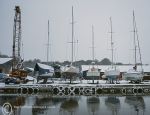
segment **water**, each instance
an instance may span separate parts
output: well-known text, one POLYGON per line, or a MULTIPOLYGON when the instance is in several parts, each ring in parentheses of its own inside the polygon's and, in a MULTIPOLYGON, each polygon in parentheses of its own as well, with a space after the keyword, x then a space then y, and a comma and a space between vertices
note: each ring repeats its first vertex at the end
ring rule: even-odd
POLYGON ((6 95, 4 96, 0 96, 0 115, 9 115, 11 114, 8 113, 12 111, 11 115, 145 115, 149 115, 150 111, 150 97, 148 96, 70 96, 54 96, 42 95, 22 96, 15 96, 11 95, 7 96, 6 95), (10 104, 10 107, 7 105, 10 104), (4 114, 7 113, 9 114, 4 114))

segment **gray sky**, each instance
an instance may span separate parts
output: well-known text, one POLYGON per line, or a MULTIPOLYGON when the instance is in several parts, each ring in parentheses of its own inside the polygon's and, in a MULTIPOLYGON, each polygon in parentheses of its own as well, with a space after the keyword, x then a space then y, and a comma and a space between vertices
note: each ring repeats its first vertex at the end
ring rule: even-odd
POLYGON ((92 25, 94 25, 95 41, 95 58, 100 60, 106 57, 110 59, 110 33, 109 35, 110 28, 109 17, 112 16, 113 32, 114 32, 113 37, 115 48, 115 61, 119 62, 128 63, 133 63, 133 45, 132 20, 132 15, 133 9, 135 12, 136 20, 141 48, 142 53, 142 57, 143 63, 150 63, 150 53, 149 49, 150 37, 150 22, 149 24, 150 16, 150 6, 150 0, 0 0, 0 52, 1 52, 10 56, 12 55, 13 24, 14 15, 15 13, 14 9, 16 5, 20 5, 22 16, 22 40, 24 45, 23 48, 23 54, 25 60, 37 58, 41 59, 42 61, 46 61, 46 56, 47 32, 47 28, 48 18, 50 21, 50 33, 51 51, 49 60, 58 61, 71 60, 70 56, 71 46, 68 42, 72 41, 71 40, 71 10, 72 4, 74 7, 75 31, 75 39, 79 41, 75 48, 77 60, 84 59, 82 60, 92 59, 91 45, 92 37, 92 25))

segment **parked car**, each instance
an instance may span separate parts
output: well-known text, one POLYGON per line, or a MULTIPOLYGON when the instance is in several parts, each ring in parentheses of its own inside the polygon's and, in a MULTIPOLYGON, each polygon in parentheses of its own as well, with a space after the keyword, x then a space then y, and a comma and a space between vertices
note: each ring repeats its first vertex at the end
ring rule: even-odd
POLYGON ((11 84, 9 83, 18 84, 20 83, 20 80, 16 78, 10 77, 6 77, 5 80, 5 84, 11 84))
POLYGON ((7 74, 3 73, 0 73, 0 82, 4 82, 6 77, 7 77, 7 74))

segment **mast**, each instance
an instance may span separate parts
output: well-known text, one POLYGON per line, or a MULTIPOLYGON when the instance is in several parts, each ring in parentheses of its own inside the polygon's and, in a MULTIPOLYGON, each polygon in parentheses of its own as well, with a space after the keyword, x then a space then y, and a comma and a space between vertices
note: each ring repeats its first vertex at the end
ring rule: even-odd
POLYGON ((112 33, 113 33, 112 30, 112 21, 110 16, 110 25, 111 29, 110 27, 111 40, 111 64, 113 69, 113 67, 114 61, 113 56, 114 50, 113 52, 114 49, 113 48, 114 42, 113 44, 112 33))
POLYGON ((92 60, 94 63, 95 58, 94 45, 94 26, 92 24, 92 60))
POLYGON ((136 55, 137 55, 136 50, 137 50, 136 41, 136 27, 135 29, 136 25, 135 20, 134 10, 133 13, 133 39, 134 53, 134 63, 136 67, 137 60, 136 55))
POLYGON ((133 12, 133 26, 134 40, 134 49, 135 47, 134 52, 135 66, 135 71, 137 69, 136 65, 137 67, 137 59, 136 54, 137 56, 137 50, 136 52, 138 46, 139 55, 140 61, 142 72, 143 72, 142 62, 141 51, 140 47, 139 38, 137 30, 136 21, 134 11, 133 12), (137 43, 136 45, 136 41, 137 39, 137 43))
POLYGON ((48 22, 48 37, 47 50, 47 63, 49 60, 49 44, 50 46, 49 41, 49 19, 48 22))
POLYGON ((73 64, 74 58, 73 60, 74 48, 73 50, 74 46, 74 43, 73 45, 74 41, 74 18, 73 9, 73 5, 72 8, 72 23, 71 21, 72 27, 72 42, 71 40, 72 45, 71 52, 72 52, 71 59, 71 66, 73 64))

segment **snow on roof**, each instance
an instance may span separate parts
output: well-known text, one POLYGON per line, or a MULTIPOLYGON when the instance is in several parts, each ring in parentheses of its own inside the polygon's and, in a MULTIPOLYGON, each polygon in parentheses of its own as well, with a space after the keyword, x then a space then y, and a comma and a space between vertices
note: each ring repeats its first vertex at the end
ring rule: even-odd
POLYGON ((11 58, 0 58, 0 64, 3 64, 13 59, 11 58))
MULTIPOLYGON (((121 71, 119 72, 124 72, 128 71, 128 70, 133 68, 133 65, 118 65, 115 67, 121 71)), ((101 70, 101 72, 106 72, 104 71, 111 67, 111 65, 94 65, 95 68, 97 68, 101 70)), ((93 67, 93 65, 82 65, 81 67, 82 71, 84 71, 88 70, 93 67)), ((150 72, 150 65, 144 65, 142 66, 144 71, 145 72, 150 72)), ((137 69, 140 70, 141 70, 141 66, 137 66, 137 69)))

